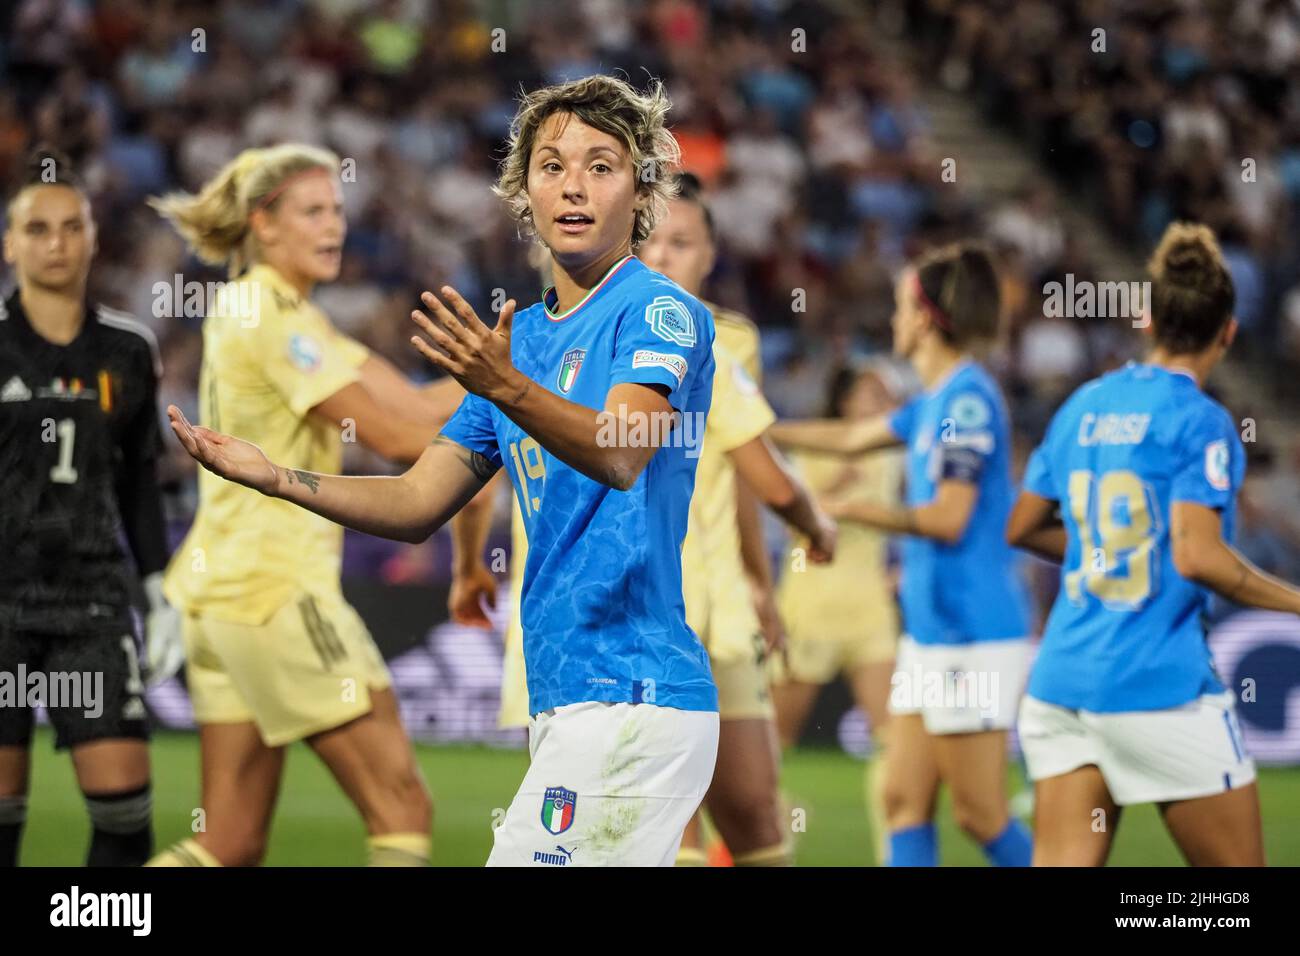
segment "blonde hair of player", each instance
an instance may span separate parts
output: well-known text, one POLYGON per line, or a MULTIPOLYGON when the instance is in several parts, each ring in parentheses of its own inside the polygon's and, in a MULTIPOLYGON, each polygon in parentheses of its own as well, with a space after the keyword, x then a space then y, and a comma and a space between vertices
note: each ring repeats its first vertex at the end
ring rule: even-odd
POLYGON ((256 237, 250 223, 254 210, 269 208, 291 182, 306 173, 322 171, 337 177, 340 170, 340 159, 330 150, 303 144, 290 143, 264 148, 248 148, 228 163, 195 194, 176 192, 148 200, 148 204, 171 223, 200 260, 211 265, 228 265, 230 278, 236 277, 261 258, 256 237))
MULTIPOLYGON (((274 212, 278 199, 305 176, 322 174, 337 182, 341 163, 333 152, 310 145, 290 143, 270 147, 246 149, 220 169, 197 193, 175 192, 148 200, 148 205, 169 221, 200 260, 211 265, 226 265, 233 280, 265 260, 253 223, 258 211, 274 212)), ((380 780, 401 780, 405 790, 403 818, 394 831, 372 832, 367 841, 370 866, 418 866, 427 864, 431 851, 428 796, 400 722, 393 724, 384 717, 366 740, 351 731, 360 725, 356 721, 331 728, 332 737, 351 733, 356 742, 345 749, 333 743, 330 757, 318 750, 337 777, 349 776, 353 782, 376 776, 373 766, 355 764, 356 754, 375 743, 375 733, 399 737, 391 743, 404 745, 410 766, 385 767, 377 773, 380 780)), ((408 418, 389 412, 393 429, 408 433, 401 443, 373 436, 361 438, 362 444, 390 458, 415 457, 451 411, 416 410, 425 397, 390 371, 377 381, 363 374, 360 383, 376 404, 359 401, 355 394, 342 389, 327 401, 345 397, 348 406, 364 412, 404 407, 412 413, 408 418), (426 411, 436 423, 422 432, 426 411)), ((150 866, 221 866, 218 855, 191 838, 160 852, 150 866)), ((245 742, 237 753, 224 744, 215 760, 229 770, 254 761, 245 742)), ((363 782, 368 795, 383 788, 368 779, 363 782)), ((326 418, 338 420, 323 402, 317 407, 326 418)), ((354 798, 359 810, 373 814, 375 807, 366 809, 354 798)), ((259 765, 266 763, 260 750, 256 754, 259 765)), ((378 360, 373 354, 366 359, 366 366, 378 360)))
POLYGON ((680 149, 665 124, 670 102, 660 82, 656 80, 645 95, 623 80, 609 75, 594 75, 572 83, 546 87, 524 95, 509 132, 508 151, 493 191, 504 200, 524 236, 536 236, 526 189, 529 160, 536 137, 546 119, 556 112, 567 112, 594 129, 617 138, 627 147, 636 173, 636 191, 649 196, 648 202, 636 211, 632 234, 633 248, 643 242, 666 211, 666 203, 676 195, 675 179, 668 172, 680 163, 680 149))

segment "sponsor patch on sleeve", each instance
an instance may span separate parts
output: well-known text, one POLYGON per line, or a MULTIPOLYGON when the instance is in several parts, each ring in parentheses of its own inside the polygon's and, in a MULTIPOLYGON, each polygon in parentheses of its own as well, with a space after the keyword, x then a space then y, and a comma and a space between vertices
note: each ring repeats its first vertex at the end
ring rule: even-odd
POLYGON ((979 428, 989 423, 992 417, 991 409, 984 397, 974 392, 968 392, 957 396, 952 402, 950 408, 950 413, 957 427, 961 429, 974 429, 979 428))
POLYGON ((691 312, 684 304, 670 296, 658 296, 646 307, 645 320, 656 335, 674 344, 685 347, 693 347, 696 342, 695 326, 691 312))
POLYGON ((288 348, 288 356, 292 365, 305 372, 313 372, 320 367, 322 359, 322 352, 320 344, 314 339, 298 332, 290 337, 288 348))
POLYGON ((1212 488, 1221 491, 1230 490, 1231 482, 1229 463, 1229 450, 1226 440, 1220 439, 1208 443, 1205 450, 1205 472, 1207 480, 1212 488))
POLYGON ((678 385, 680 386, 688 369, 688 364, 685 358, 677 355, 646 350, 639 350, 634 353, 632 363, 632 368, 657 367, 665 368, 675 376, 678 385))

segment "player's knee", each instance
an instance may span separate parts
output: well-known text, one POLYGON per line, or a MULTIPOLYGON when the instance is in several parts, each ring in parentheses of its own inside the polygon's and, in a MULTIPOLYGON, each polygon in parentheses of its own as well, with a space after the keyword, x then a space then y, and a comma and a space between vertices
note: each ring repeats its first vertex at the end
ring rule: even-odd
POLYGON ((236 866, 259 866, 265 860, 268 844, 268 835, 263 832, 248 832, 236 846, 236 866))
POLYGON ((1099 841, 1054 842, 1036 838, 1034 845, 1032 861, 1032 867, 1099 867, 1104 864, 1106 856, 1106 847, 1099 841))
POLYGON ((1251 842, 1229 839, 1211 840, 1204 845, 1193 847, 1183 847, 1184 853, 1190 865, 1197 867, 1260 867, 1265 865, 1262 847, 1258 847, 1251 842))
POLYGON ((416 769, 403 780, 403 803, 409 808, 415 824, 422 831, 430 831, 432 827, 432 822, 434 811, 433 801, 421 774, 416 769))
POLYGON ((782 835, 781 819, 782 813, 779 797, 775 789, 746 787, 719 794, 717 799, 709 798, 709 812, 729 847, 735 851, 737 846, 750 847, 762 847, 779 843, 782 835))
POLYGON ((431 829, 433 813, 433 803, 422 775, 413 760, 385 770, 378 781, 380 797, 371 811, 373 825, 381 831, 393 829, 427 831, 431 829))
POLYGON ((777 780, 773 778, 733 775, 724 781, 716 779, 708 794, 706 800, 711 812, 716 808, 726 812, 738 815, 760 814, 769 809, 775 810, 779 803, 777 780))
POLYGON ((214 840, 206 848, 221 865, 227 867, 253 867, 261 865, 266 855, 267 843, 265 836, 256 834, 250 833, 229 834, 214 840))
POLYGON ((959 828, 968 835, 980 842, 985 842, 997 836, 1007 824, 1007 810, 987 800, 960 796, 954 792, 952 806, 953 818, 959 828))
POLYGON ((882 801, 886 818, 891 827, 896 829, 925 822, 928 818, 928 808, 918 792, 898 780, 887 778, 882 789, 882 801))
POLYGON ((265 857, 268 845, 268 833, 262 828, 246 824, 223 828, 217 832, 209 832, 199 838, 201 845, 213 855, 222 866, 231 867, 249 867, 261 865, 265 857))

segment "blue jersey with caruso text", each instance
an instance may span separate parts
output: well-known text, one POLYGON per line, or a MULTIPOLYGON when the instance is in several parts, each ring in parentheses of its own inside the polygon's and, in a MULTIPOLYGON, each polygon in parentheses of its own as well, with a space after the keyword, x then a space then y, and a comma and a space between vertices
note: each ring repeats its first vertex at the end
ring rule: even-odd
POLYGON ((978 495, 964 534, 955 544, 918 536, 904 536, 901 547, 902 573, 900 599, 906 632, 920 644, 954 644, 1026 638, 1030 630, 1027 593, 1016 571, 1014 553, 1005 541, 1005 527, 1012 501, 1009 418, 1000 391, 991 376, 975 362, 964 359, 942 381, 902 406, 890 418, 891 431, 907 445, 907 504, 913 508, 931 502, 945 478, 975 484, 978 495))
MULTIPOLYGON (((700 444, 712 394, 714 326, 709 310, 671 281, 630 256, 618 262, 577 306, 555 315, 553 290, 514 317, 511 340, 512 362, 523 373, 561 398, 601 410, 611 387, 622 382, 661 386, 681 418, 667 445, 658 449, 629 491, 619 491, 587 477, 551 454, 488 400, 469 394, 441 433, 507 469, 524 518, 529 545, 523 580, 521 619, 531 714, 586 701, 643 703, 697 711, 717 709, 717 695, 706 650, 686 622, 682 588, 681 555, 700 444)), ((613 429, 602 441, 637 441, 636 420, 621 435, 613 429)))
POLYGON ((1027 689, 1032 696, 1068 708, 1102 712, 1168 709, 1224 689, 1214 672, 1202 618, 1210 596, 1206 589, 1182 577, 1174 566, 1170 541, 1170 509, 1175 502, 1190 502, 1220 511, 1225 540, 1232 536, 1236 492, 1245 474, 1245 453, 1228 411, 1203 392, 1189 373, 1133 363, 1082 386, 1060 407, 1026 469, 1025 490, 1059 503, 1068 539, 1060 586, 1027 689))

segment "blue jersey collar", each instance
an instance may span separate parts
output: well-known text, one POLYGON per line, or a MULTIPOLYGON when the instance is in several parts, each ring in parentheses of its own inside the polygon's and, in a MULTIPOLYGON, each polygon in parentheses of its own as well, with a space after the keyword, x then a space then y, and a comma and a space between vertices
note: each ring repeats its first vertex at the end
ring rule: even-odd
POLYGON ((615 279, 628 271, 624 268, 629 262, 638 261, 634 255, 629 254, 612 265, 601 278, 580 301, 563 313, 556 313, 557 297, 554 286, 547 287, 541 295, 547 319, 554 322, 562 321, 574 315, 608 286, 615 284, 615 279))
POLYGON ((974 364, 970 358, 962 358, 943 376, 930 387, 926 390, 926 394, 931 396, 937 395, 953 381, 960 374, 974 364))
POLYGON ((1171 367, 1161 366, 1150 363, 1138 362, 1134 360, 1130 360, 1126 365, 1130 368, 1143 368, 1161 372, 1171 375, 1181 375, 1186 377, 1199 387, 1199 383, 1194 375, 1190 370, 1179 367, 1171 367))

